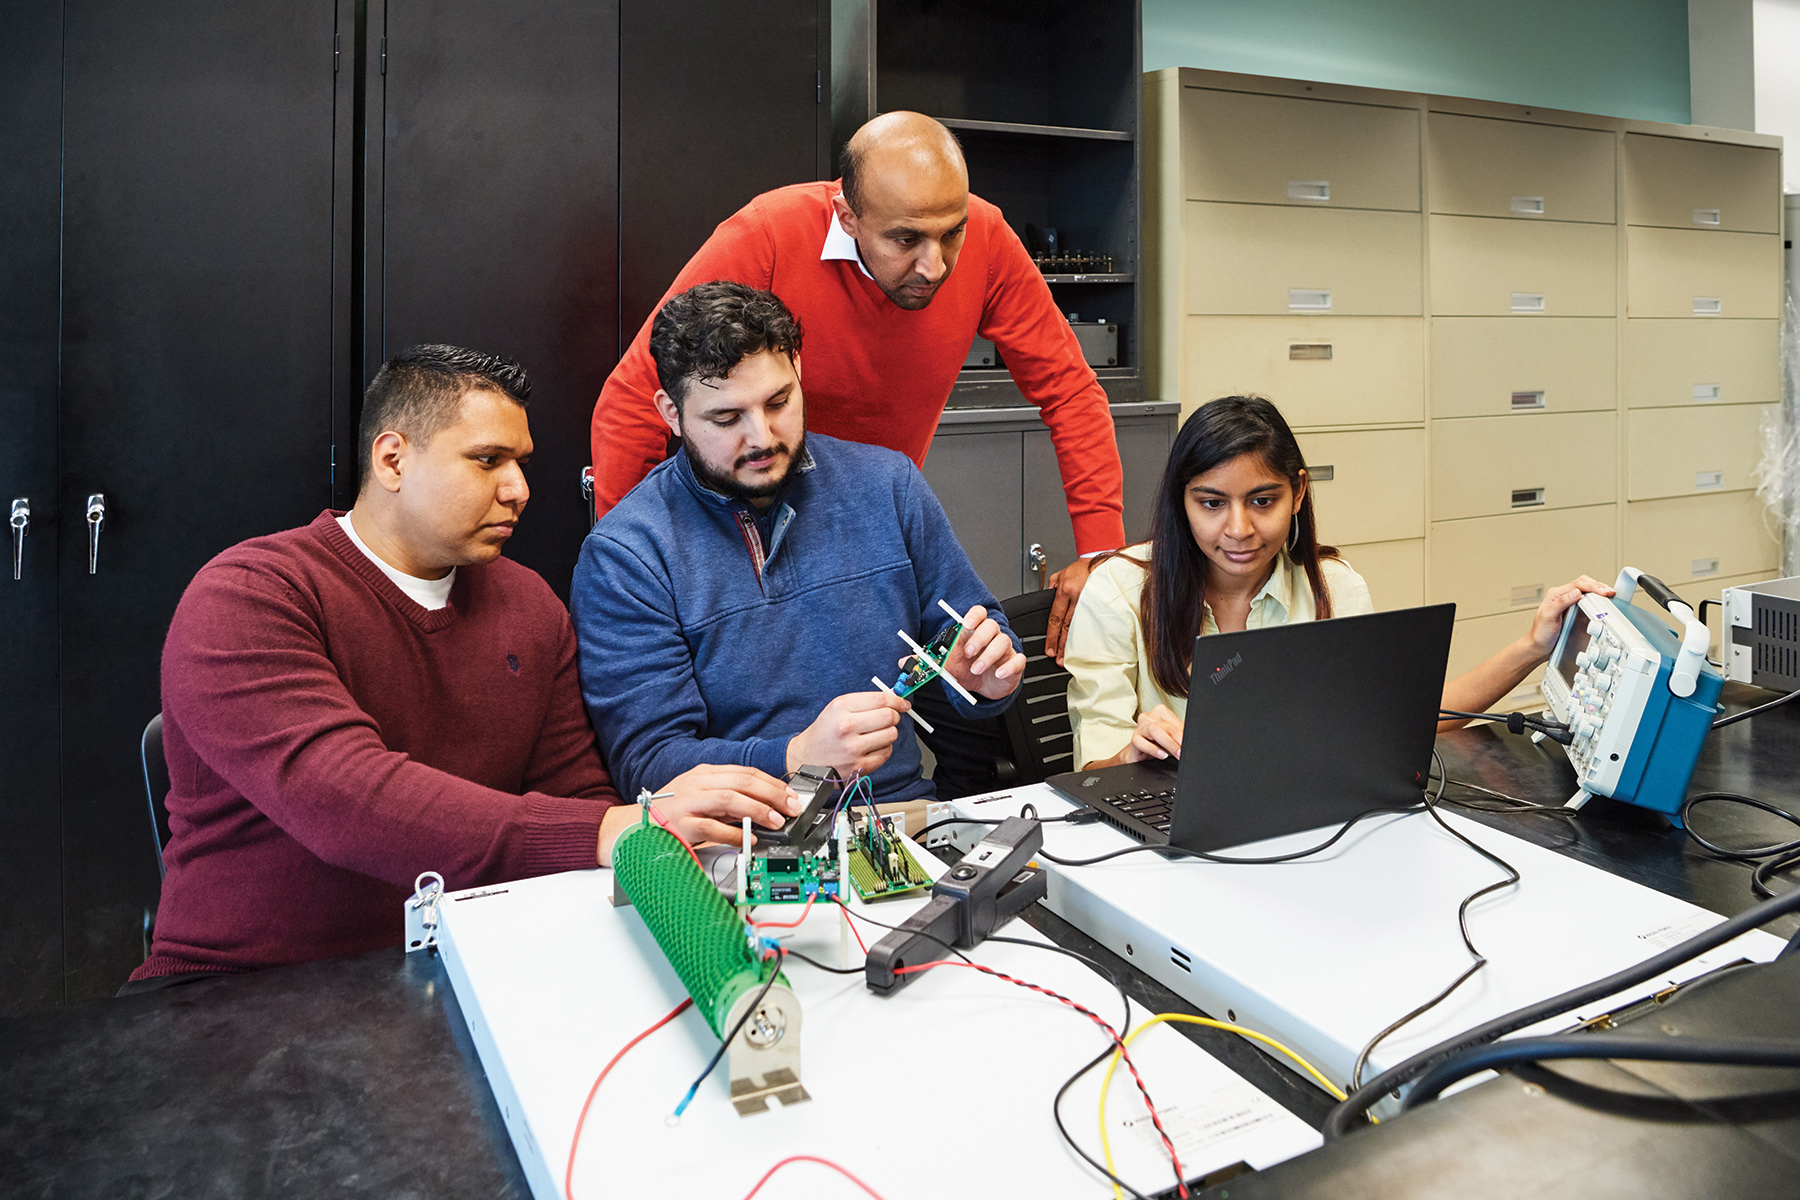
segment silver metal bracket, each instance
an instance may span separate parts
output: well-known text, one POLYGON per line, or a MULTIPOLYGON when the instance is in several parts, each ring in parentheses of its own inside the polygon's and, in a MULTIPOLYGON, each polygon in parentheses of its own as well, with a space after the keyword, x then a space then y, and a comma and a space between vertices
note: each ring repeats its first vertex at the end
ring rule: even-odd
POLYGON ((445 891, 445 881, 437 872, 424 872, 415 879, 415 893, 404 902, 405 927, 405 948, 408 953, 430 949, 436 946, 439 923, 439 903, 445 891))
MULTIPOLYGON (((778 984, 771 986, 728 1048, 727 1059, 732 1103, 741 1117, 767 1111, 771 1098, 784 1107, 811 1100, 800 1080, 801 1009, 796 998, 788 987, 778 984)), ((757 988, 743 994, 727 1015, 726 1029, 734 1027, 757 997, 757 988)))

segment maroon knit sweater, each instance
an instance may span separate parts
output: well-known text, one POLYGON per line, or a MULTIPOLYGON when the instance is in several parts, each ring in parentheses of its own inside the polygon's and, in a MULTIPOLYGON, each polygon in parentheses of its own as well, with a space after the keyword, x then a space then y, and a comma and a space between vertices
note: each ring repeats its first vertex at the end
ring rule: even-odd
POLYGON ((506 559, 459 569, 446 609, 428 611, 409 598, 353 545, 328 510, 308 526, 241 543, 208 563, 188 586, 171 624, 162 662, 164 741, 172 785, 168 800, 171 831, 152 954, 132 979, 199 970, 234 971, 335 956, 400 943, 403 933, 402 904, 419 872, 438 871, 451 889, 593 866, 601 816, 618 798, 602 765, 579 692, 574 636, 564 607, 539 575, 506 559))

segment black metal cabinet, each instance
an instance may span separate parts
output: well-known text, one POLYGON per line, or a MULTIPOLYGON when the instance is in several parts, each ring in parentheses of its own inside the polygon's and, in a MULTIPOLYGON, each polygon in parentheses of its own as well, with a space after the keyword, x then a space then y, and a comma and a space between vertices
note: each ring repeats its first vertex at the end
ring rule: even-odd
POLYGON ((61 783, 66 998, 109 994, 141 958, 140 914, 158 888, 136 747, 143 724, 160 709, 158 662, 169 619, 189 579, 209 558, 241 539, 306 522, 330 502, 333 401, 345 350, 333 315, 345 300, 340 183, 347 183, 348 96, 334 53, 350 0, 251 0, 222 7, 197 0, 147 6, 124 0, 69 0, 64 6, 61 443, 58 558, 63 745, 61 783))
POLYGON ((7 366, 0 384, 0 427, 6 431, 10 451, 0 459, 0 515, 8 520, 9 547, 0 578, 0 809, 0 1012, 54 1004, 62 995, 61 824, 58 782, 61 737, 57 668, 58 436, 57 421, 61 39, 61 0, 20 0, 9 7, 0 53, 0 220, 0 349, 7 366))
MULTIPOLYGON (((508 555, 540 571, 564 596, 587 522, 577 480, 589 457, 589 422, 594 399, 618 355, 619 165, 619 7, 615 1, 539 0, 530 4, 495 4, 481 0, 370 0, 367 84, 365 310, 360 378, 368 380, 386 357, 417 343, 450 343, 505 354, 522 362, 532 378, 531 421, 535 451, 527 476, 534 492, 508 555)), ((356 470, 351 466, 340 504, 354 500, 356 470)), ((355 438, 340 453, 355 463, 355 438)))

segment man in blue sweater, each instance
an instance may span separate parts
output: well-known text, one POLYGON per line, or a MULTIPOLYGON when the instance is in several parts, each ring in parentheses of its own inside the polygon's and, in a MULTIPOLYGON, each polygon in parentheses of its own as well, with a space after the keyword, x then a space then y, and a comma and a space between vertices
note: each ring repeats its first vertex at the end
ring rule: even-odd
POLYGON ((978 701, 951 700, 962 717, 984 719, 1005 710, 1024 675, 1025 658, 919 471, 899 452, 805 433, 798 324, 779 298, 741 284, 715 281, 671 297, 655 319, 650 346, 661 386, 655 404, 683 445, 598 522, 583 547, 571 590, 584 696, 610 771, 624 794, 703 762, 744 764, 779 778, 808 762, 869 774, 881 802, 932 796, 903 700, 873 687, 871 676, 893 679, 902 648, 896 629, 924 643, 950 623, 938 600, 964 613, 967 626, 945 667, 978 701))

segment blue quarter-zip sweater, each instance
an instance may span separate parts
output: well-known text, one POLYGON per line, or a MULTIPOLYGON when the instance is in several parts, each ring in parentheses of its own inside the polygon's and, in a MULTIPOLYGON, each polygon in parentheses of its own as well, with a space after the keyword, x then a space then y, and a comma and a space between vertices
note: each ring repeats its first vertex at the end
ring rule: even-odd
MULTIPOLYGON (((939 502, 910 460, 895 451, 811 434, 807 458, 766 510, 711 492, 697 482, 684 451, 660 465, 597 524, 583 544, 571 591, 583 693, 609 769, 627 799, 702 763, 749 765, 783 778, 788 744, 838 695, 873 690, 872 674, 891 684, 906 648, 895 632, 902 629, 923 643, 951 621, 936 602, 942 597, 960 612, 981 604, 1004 626, 1005 619, 956 539, 939 502)), ((903 718, 893 754, 872 779, 883 802, 933 796, 932 784, 922 778, 913 722, 903 718)), ((952 704, 967 717, 990 717, 1005 710, 1012 698, 969 706, 951 690, 952 704)))

